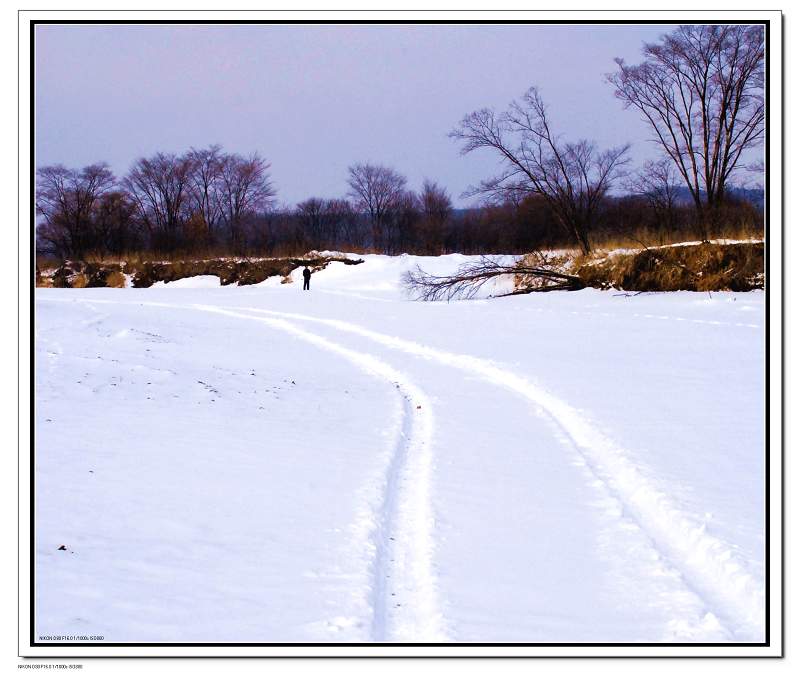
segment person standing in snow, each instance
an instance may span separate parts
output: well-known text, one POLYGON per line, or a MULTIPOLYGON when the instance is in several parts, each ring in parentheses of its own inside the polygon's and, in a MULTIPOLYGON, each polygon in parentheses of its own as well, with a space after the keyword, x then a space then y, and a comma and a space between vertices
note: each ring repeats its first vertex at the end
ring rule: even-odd
POLYGON ((303 286, 303 290, 310 290, 310 282, 311 272, 307 266, 306 266, 303 271, 302 275, 304 280, 303 286))

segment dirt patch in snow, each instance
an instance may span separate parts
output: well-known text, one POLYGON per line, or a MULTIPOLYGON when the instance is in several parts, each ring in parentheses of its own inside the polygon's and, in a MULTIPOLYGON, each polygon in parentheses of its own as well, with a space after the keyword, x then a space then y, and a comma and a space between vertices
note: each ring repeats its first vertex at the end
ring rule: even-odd
POLYGON ((98 263, 78 261, 67 261, 54 270, 36 272, 36 287, 76 288, 81 287, 121 287, 129 280, 131 286, 139 288, 149 287, 158 282, 171 282, 190 277, 213 275, 219 277, 221 285, 237 284, 242 285, 257 284, 271 277, 278 276, 285 282, 291 282, 290 274, 297 268, 307 266, 314 272, 324 269, 332 262, 341 262, 347 265, 356 265, 362 263, 363 259, 355 259, 342 255, 333 255, 311 252, 301 257, 252 259, 224 259, 128 262, 122 263, 98 263))

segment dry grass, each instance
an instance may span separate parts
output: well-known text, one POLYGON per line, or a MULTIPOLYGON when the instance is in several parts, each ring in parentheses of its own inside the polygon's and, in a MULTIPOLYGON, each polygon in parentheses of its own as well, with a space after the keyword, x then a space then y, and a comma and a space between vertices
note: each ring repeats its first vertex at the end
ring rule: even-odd
POLYGON ((86 288, 89 284, 89 280, 86 274, 80 273, 72 275, 69 281, 72 288, 86 288))
POLYGON ((702 291, 745 291, 764 287, 764 242, 724 244, 707 243, 692 245, 644 249, 633 253, 600 254, 576 259, 573 264, 573 270, 590 286, 601 288, 611 287, 631 291, 675 291, 679 290, 702 291))
POLYGON ((107 287, 120 288, 124 288, 126 285, 126 280, 125 276, 122 272, 118 271, 113 271, 108 274, 105 281, 107 287))
POLYGON ((35 260, 35 266, 37 271, 51 271, 56 269, 64 262, 59 259, 51 256, 46 256, 37 254, 35 260))

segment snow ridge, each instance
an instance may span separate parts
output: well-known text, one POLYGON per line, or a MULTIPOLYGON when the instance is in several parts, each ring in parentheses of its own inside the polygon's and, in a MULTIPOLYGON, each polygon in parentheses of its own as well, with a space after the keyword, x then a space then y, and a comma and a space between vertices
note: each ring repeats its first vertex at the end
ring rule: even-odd
POLYGON ((666 558, 682 575, 687 582, 706 602, 739 640, 762 641, 765 637, 765 590, 731 546, 706 531, 706 526, 678 508, 669 496, 648 480, 620 447, 584 418, 578 410, 524 378, 487 360, 473 356, 448 352, 367 329, 354 323, 253 308, 243 310, 323 324, 344 332, 358 335, 390 348, 442 363, 475 374, 492 383, 517 393, 544 409, 565 432, 595 474, 621 502, 666 558))
POLYGON ((191 308, 258 322, 291 334, 300 339, 344 358, 366 373, 387 381, 395 387, 403 399, 403 418, 399 438, 387 469, 382 503, 374 519, 373 541, 370 545, 374 553, 372 596, 372 641, 421 642, 447 642, 442 615, 438 607, 433 561, 433 516, 431 500, 433 409, 428 397, 403 374, 375 356, 352 350, 283 320, 249 315, 209 305, 196 305, 191 308))
POLYGON ((387 483, 376 536, 375 593, 373 628, 373 641, 444 641, 444 635, 440 627, 441 615, 437 612, 433 585, 423 584, 432 580, 431 566, 433 549, 430 485, 432 460, 430 452, 433 422, 430 403, 424 393, 408 382, 397 381, 396 385, 403 399, 403 423, 387 476, 387 483))

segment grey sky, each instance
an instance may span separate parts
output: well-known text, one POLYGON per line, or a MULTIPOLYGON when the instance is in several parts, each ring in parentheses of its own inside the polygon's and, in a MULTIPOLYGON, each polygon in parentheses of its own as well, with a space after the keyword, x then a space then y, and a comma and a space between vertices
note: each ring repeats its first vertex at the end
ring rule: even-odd
POLYGON ((672 27, 660 25, 598 26, 306 26, 46 26, 36 28, 36 165, 62 163, 73 168, 105 159, 119 175, 125 173, 134 159, 160 150, 178 152, 219 142, 226 150, 247 153, 256 149, 270 161, 280 201, 291 205, 309 196, 334 197, 346 194, 346 166, 363 160, 390 165, 405 174, 414 189, 428 176, 448 188, 458 204, 461 191, 496 171, 495 159, 486 151, 460 157, 458 144, 446 136, 465 114, 483 106, 502 108, 535 83, 550 107, 554 127, 569 138, 592 138, 603 146, 632 142, 635 163, 656 154, 646 127, 633 111, 625 111, 604 79, 616 56, 638 60, 642 41, 653 41, 672 27))

